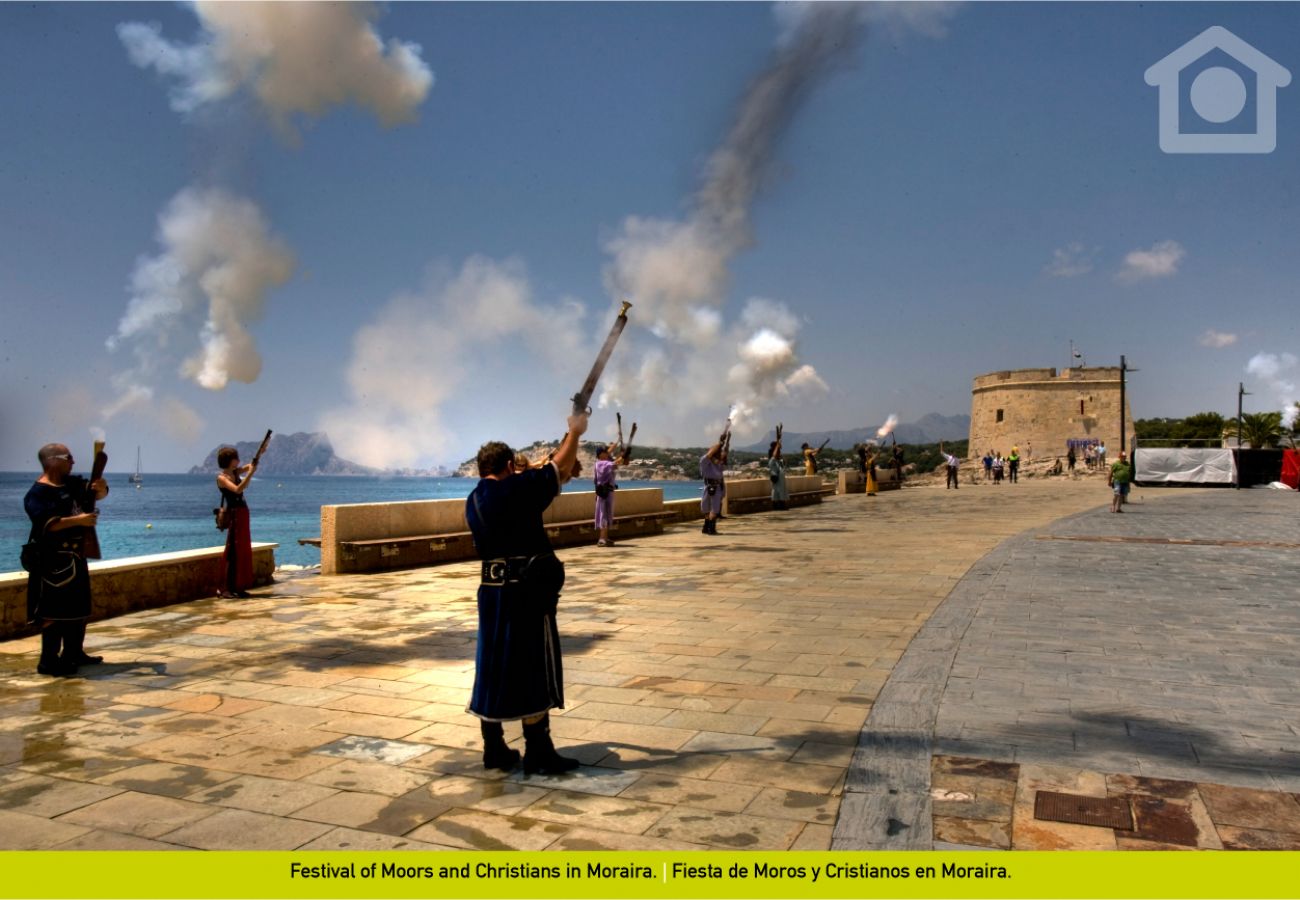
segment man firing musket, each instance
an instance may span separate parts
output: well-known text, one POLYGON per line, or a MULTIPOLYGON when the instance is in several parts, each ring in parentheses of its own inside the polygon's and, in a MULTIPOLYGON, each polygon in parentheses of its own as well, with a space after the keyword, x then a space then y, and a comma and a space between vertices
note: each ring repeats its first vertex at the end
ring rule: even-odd
MULTIPOLYGON (((618 436, 616 442, 598 450, 594 471, 594 487, 596 495, 594 525, 598 532, 597 546, 604 547, 613 546, 613 541, 609 537, 609 530, 614 518, 614 504, 618 466, 626 464, 630 457, 630 445, 624 446, 621 412, 616 412, 618 436)), ((633 423, 631 435, 635 437, 636 423, 633 423)))
POLYGON ((772 485, 771 492, 772 506, 774 510, 781 510, 788 509, 789 494, 786 482, 785 468, 781 453, 782 447, 781 443, 783 428, 782 424, 778 423, 775 433, 775 440, 770 443, 767 464, 772 485))
POLYGON ((702 491, 701 508, 705 517, 702 528, 702 534, 717 535, 716 519, 720 516, 725 495, 725 484, 724 475, 731 434, 731 425, 734 412, 734 406, 729 412, 724 429, 716 443, 709 448, 701 458, 700 465, 701 476, 705 483, 702 491))
POLYGON ((525 740, 524 773, 559 774, 576 768, 580 761, 558 755, 549 733, 549 709, 564 707, 560 642, 555 619, 565 568, 551 548, 541 516, 574 471, 580 438, 588 426, 589 404, 599 378, 627 322, 628 302, 624 302, 582 388, 573 397, 566 435, 548 463, 516 474, 513 450, 502 441, 485 442, 476 456, 481 479, 466 500, 466 517, 481 561, 481 581, 477 596, 479 620, 475 678, 468 710, 481 720, 484 768, 511 771, 520 761, 520 754, 505 744, 503 721, 522 720, 525 740))
POLYGON ((818 474, 818 466, 817 457, 820 453, 828 444, 830 438, 826 438, 816 450, 812 449, 809 444, 805 442, 801 445, 801 449, 805 465, 805 474, 809 476, 818 474))

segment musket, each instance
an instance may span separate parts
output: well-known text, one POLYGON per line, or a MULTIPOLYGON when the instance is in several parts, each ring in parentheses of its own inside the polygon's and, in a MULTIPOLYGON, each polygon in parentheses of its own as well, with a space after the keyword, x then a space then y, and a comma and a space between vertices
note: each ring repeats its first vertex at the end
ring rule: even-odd
POLYGON ((620 311, 581 389, 572 399, 572 410, 574 414, 590 414, 591 410, 589 404, 599 379, 619 338, 627 323, 627 311, 632 305, 629 301, 623 301, 620 311))
POLYGON ((272 436, 272 430, 268 429, 252 461, 253 465, 256 466, 260 461, 260 459, 267 449, 272 436))
POLYGON ((826 447, 829 442, 830 438, 828 438, 818 447, 817 452, 818 454, 826 447))
POLYGON ((724 459, 729 451, 729 447, 731 436, 731 430, 732 418, 734 414, 734 407, 730 407, 724 429, 718 440, 720 454, 724 459))
POLYGON ((618 446, 622 448, 624 444, 624 440, 621 416, 621 412, 616 411, 617 433, 618 446))
MULTIPOLYGON (((90 479, 87 486, 89 513, 96 513, 93 483, 102 478, 108 459, 104 450, 105 442, 101 440, 95 440, 93 446, 93 461, 90 479)), ((83 546, 84 554, 87 559, 99 559, 103 557, 97 535, 96 529, 92 527, 86 530, 83 546)))
POLYGON ((628 442, 624 450, 623 456, 625 460, 630 460, 631 454, 632 444, 634 440, 637 429, 637 424, 634 420, 628 438, 628 442))
POLYGON ((778 423, 776 427, 775 435, 775 439, 778 443, 782 441, 783 423, 778 423))

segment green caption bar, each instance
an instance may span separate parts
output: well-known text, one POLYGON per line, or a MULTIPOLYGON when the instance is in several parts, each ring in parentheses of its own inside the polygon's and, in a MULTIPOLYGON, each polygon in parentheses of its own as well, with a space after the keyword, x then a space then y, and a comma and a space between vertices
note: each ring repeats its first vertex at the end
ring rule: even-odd
POLYGON ((446 853, 198 852, 30 852, 6 854, 0 898, 489 898, 526 896, 540 898, 852 898, 865 897, 932 898, 1174 898, 1295 898, 1300 853, 1028 852, 1005 853, 729 852, 705 853, 631 852, 463 852, 446 853))

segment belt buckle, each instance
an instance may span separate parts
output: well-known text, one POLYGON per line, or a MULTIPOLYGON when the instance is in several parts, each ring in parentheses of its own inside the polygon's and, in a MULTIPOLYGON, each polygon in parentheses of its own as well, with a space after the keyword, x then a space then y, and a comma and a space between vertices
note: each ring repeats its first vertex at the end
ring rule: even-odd
POLYGON ((488 579, 491 581, 505 583, 507 572, 507 563, 503 560, 493 561, 488 564, 488 579))

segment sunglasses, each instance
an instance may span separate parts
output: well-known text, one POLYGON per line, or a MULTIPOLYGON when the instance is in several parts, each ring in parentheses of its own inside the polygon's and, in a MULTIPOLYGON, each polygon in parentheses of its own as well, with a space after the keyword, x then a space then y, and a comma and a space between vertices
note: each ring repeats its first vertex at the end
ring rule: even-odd
POLYGON ((72 456, 69 454, 61 454, 59 455, 54 455, 49 458, 56 460, 62 460, 70 462, 74 461, 72 456))

